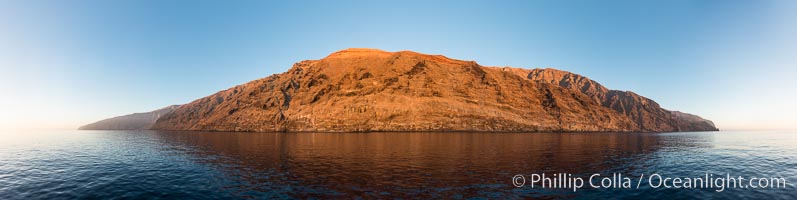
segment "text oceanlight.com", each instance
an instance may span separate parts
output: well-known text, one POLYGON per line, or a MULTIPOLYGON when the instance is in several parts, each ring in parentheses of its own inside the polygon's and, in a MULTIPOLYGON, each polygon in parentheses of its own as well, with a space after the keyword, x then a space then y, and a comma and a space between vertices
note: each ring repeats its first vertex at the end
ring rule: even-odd
POLYGON ((519 174, 512 177, 512 184, 516 187, 526 187, 546 189, 570 189, 575 192, 583 188, 628 189, 651 188, 656 189, 660 188, 671 189, 712 189, 717 192, 721 192, 728 188, 756 189, 777 188, 786 188, 787 184, 785 178, 775 177, 755 177, 733 176, 731 174, 717 175, 710 173, 706 173, 702 176, 688 177, 672 177, 656 173, 650 174, 642 174, 635 176, 629 176, 617 173, 605 175, 596 173, 585 177, 577 176, 567 173, 542 173, 540 174, 519 174))

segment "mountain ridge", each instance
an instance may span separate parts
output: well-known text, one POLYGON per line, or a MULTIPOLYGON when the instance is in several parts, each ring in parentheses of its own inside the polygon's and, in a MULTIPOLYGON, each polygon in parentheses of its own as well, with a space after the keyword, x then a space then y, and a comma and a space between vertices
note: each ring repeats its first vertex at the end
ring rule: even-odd
POLYGON ((188 103, 157 119, 153 129, 173 130, 251 131, 258 132, 283 131, 355 132, 368 131, 510 131, 533 132, 657 132, 680 131, 717 131, 711 122, 694 115, 678 114, 662 108, 654 101, 631 92, 607 89, 597 82, 580 75, 555 69, 527 69, 504 67, 486 67, 471 61, 453 59, 440 55, 430 55, 409 51, 388 52, 376 49, 353 48, 334 52, 319 60, 306 60, 296 63, 286 72, 248 82, 188 103))
POLYGON ((528 76, 531 80, 547 82, 580 91, 589 96, 605 107, 608 107, 627 116, 637 123, 643 130, 672 129, 679 130, 683 129, 688 130, 692 130, 696 127, 704 127, 699 129, 711 130, 714 126, 713 122, 701 118, 695 115, 675 111, 671 111, 664 109, 655 101, 630 91, 612 90, 605 87, 595 81, 581 75, 570 72, 554 69, 547 68, 545 69, 532 69, 528 76))
POLYGON ((148 112, 140 113, 135 113, 127 115, 119 116, 107 119, 102 120, 89 124, 82 126, 77 129, 81 130, 142 130, 151 129, 153 124, 155 124, 156 120, 160 118, 161 116, 171 112, 181 105, 172 105, 163 108, 148 112))

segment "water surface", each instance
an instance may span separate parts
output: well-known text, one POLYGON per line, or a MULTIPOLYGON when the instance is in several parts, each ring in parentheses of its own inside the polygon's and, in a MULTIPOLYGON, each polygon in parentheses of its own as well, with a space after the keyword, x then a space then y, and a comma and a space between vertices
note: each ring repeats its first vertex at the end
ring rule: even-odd
POLYGON ((644 134, 582 133, 247 133, 136 131, 63 131, 59 132, 6 132, 0 135, 0 199, 153 198, 217 199, 222 198, 396 198, 465 198, 480 197, 492 199, 525 198, 718 198, 723 199, 752 198, 797 199, 797 192, 792 181, 797 181, 797 135, 790 132, 707 132, 644 134), (560 173, 569 173, 586 178, 594 173, 610 176, 613 172, 631 176, 654 173, 675 177, 697 177, 708 173, 752 177, 781 177, 787 180, 787 188, 752 189, 748 188, 728 188, 721 192, 710 189, 674 189, 654 188, 644 185, 637 189, 602 188, 598 189, 545 189, 513 186, 512 178, 517 174, 560 173))

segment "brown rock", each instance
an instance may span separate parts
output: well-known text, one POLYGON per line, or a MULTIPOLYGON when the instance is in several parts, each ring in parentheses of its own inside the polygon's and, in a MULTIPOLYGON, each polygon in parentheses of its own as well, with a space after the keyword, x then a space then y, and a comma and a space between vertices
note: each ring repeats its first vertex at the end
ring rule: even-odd
POLYGON ((535 81, 555 84, 573 90, 579 91, 603 106, 609 108, 626 116, 638 125, 640 131, 666 132, 673 131, 716 131, 718 130, 711 121, 706 120, 694 115, 673 111, 669 111, 660 107, 657 102, 629 91, 610 90, 596 82, 580 75, 564 71, 553 69, 533 69, 528 74, 528 78, 535 81))
POLYGON ((354 131, 586 131, 603 132, 716 130, 711 123, 691 114, 687 117, 662 109, 653 101, 630 92, 609 90, 597 83, 579 75, 557 70, 484 67, 472 61, 455 60, 439 55, 428 55, 407 51, 389 52, 373 49, 348 49, 331 54, 323 59, 298 62, 286 72, 243 84, 191 102, 158 119, 153 128, 169 130, 253 131, 314 131, 331 132, 354 131))

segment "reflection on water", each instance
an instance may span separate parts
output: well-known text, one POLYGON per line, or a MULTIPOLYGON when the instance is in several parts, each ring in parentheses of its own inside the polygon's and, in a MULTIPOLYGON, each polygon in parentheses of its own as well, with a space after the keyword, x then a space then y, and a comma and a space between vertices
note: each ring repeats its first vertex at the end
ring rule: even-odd
POLYGON ((220 168, 230 176, 240 178, 242 185, 236 186, 245 190, 258 189, 251 183, 288 181, 279 185, 293 185, 297 187, 318 187, 300 191, 319 192, 296 194, 300 197, 313 196, 325 196, 330 192, 334 194, 378 195, 406 194, 431 198, 457 195, 478 196, 480 192, 508 192, 507 184, 512 175, 527 169, 574 172, 602 171, 638 159, 647 152, 654 151, 658 145, 656 137, 634 134, 517 134, 453 133, 342 133, 338 134, 312 133, 281 134, 277 133, 223 133, 173 132, 156 135, 164 142, 190 146, 195 157, 216 159, 202 161, 220 168))
POLYGON ((795 180, 795 134, 776 132, 668 133, 662 134, 508 133, 247 133, 136 131, 76 131, 53 133, 39 133, 31 139, 13 139, 0 148, 0 199, 68 197, 139 197, 170 198, 179 197, 202 198, 246 197, 265 198, 340 198, 361 197, 384 198, 398 197, 431 198, 568 198, 664 198, 670 195, 699 198, 775 197, 788 199, 797 197, 791 182, 788 189, 730 189, 720 193, 707 189, 686 190, 641 188, 637 190, 619 189, 586 189, 576 192, 566 189, 515 188, 510 180, 515 174, 552 173, 564 172, 587 177, 592 173, 637 175, 643 173, 662 173, 674 176, 696 176, 706 173, 730 173, 746 176, 777 176, 795 180))

